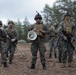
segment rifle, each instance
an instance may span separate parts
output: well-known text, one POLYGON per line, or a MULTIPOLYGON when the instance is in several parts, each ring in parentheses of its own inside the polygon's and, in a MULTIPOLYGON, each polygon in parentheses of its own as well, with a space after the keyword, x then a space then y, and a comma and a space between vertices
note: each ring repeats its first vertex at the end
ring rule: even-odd
POLYGON ((68 34, 64 31, 62 31, 63 35, 67 37, 67 40, 66 40, 69 44, 70 42, 70 44, 73 49, 74 51, 75 49, 75 48, 73 44, 72 43, 72 39, 73 35, 72 34, 68 34))
POLYGON ((10 40, 12 40, 12 36, 8 34, 8 37, 7 37, 10 42, 16 47, 17 41, 18 40, 12 41, 10 40))

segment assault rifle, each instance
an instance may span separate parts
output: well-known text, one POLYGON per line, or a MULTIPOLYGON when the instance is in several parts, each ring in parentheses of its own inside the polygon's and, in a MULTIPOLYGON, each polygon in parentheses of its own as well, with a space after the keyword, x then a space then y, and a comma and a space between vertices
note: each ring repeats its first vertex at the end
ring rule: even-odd
POLYGON ((63 35, 68 38, 67 39, 66 41, 70 44, 74 51, 75 50, 75 46, 74 48, 72 41, 73 41, 72 37, 73 39, 73 35, 72 34, 68 34, 64 31, 62 31, 63 35))
POLYGON ((16 48, 17 40, 12 41, 12 39, 13 39, 11 35, 8 34, 7 37, 10 42, 11 42, 16 48))

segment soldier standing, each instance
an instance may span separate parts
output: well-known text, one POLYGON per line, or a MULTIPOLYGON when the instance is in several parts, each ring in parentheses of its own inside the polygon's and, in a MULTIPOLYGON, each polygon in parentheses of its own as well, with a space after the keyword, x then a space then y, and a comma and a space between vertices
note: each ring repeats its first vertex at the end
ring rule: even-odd
POLYGON ((44 70, 45 68, 46 70, 46 66, 45 53, 46 49, 44 43, 44 38, 45 34, 41 33, 43 32, 39 30, 47 30, 47 27, 43 26, 42 22, 42 18, 40 14, 38 12, 34 19, 36 22, 29 30, 33 30, 36 29, 35 32, 37 33, 37 37, 36 40, 32 41, 31 47, 32 59, 31 65, 30 69, 35 69, 35 66, 37 58, 37 53, 39 49, 41 63, 44 70))
POLYGON ((6 55, 6 51, 5 44, 7 40, 7 37, 6 33, 2 27, 2 21, 0 21, 0 46, 1 54, 2 64, 4 64, 4 67, 8 67, 7 62, 6 55))
POLYGON ((54 48, 54 57, 57 58, 57 54, 56 50, 58 42, 58 35, 56 29, 57 31, 57 24, 55 23, 51 26, 50 31, 50 35, 49 46, 50 48, 49 57, 50 59, 52 55, 52 51, 54 48))
POLYGON ((73 57, 73 53, 74 47, 72 43, 74 41, 75 29, 76 28, 74 23, 72 22, 71 21, 71 17, 70 13, 67 12, 64 16, 64 22, 63 20, 60 24, 60 33, 61 31, 60 36, 61 41, 60 39, 61 42, 60 45, 61 43, 62 56, 62 60, 63 64, 62 68, 65 67, 66 67, 66 62, 68 57, 68 67, 71 67, 73 65, 71 64, 73 57))
POLYGON ((58 63, 62 63, 62 43, 61 38, 62 40, 61 35, 61 29, 60 31, 61 27, 59 23, 58 30, 58 63))
POLYGON ((9 22, 8 20, 8 28, 6 29, 7 33, 7 37, 8 39, 6 45, 7 53, 9 48, 10 57, 9 58, 9 64, 11 64, 14 57, 14 54, 16 46, 18 39, 18 33, 16 29, 14 27, 14 22, 10 20, 9 22))

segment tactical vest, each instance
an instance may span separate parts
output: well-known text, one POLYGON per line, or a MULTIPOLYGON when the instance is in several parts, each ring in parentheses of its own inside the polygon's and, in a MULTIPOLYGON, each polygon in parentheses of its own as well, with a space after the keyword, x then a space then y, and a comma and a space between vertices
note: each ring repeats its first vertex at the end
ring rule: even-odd
POLYGON ((71 22, 64 22, 62 28, 63 26, 63 31, 64 31, 68 34, 72 34, 72 27, 71 22))
POLYGON ((51 26, 50 31, 50 37, 57 37, 57 35, 55 31, 57 29, 54 30, 51 26))
POLYGON ((7 31, 7 33, 12 40, 15 36, 15 29, 12 29, 8 28, 7 31))
POLYGON ((36 32, 38 36, 42 36, 42 34, 39 30, 43 28, 42 24, 37 25, 36 23, 34 26, 35 32, 36 32))
POLYGON ((73 26, 71 22, 66 23, 68 22, 63 22, 62 27, 62 33, 65 34, 63 35, 67 37, 67 40, 65 40, 69 42, 67 43, 71 43, 71 40, 73 36, 73 26))

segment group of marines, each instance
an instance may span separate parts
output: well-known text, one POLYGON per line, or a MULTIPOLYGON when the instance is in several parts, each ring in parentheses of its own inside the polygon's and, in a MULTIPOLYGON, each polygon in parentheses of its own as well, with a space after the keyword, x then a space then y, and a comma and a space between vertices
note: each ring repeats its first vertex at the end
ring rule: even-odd
POLYGON ((43 25, 42 22, 42 17, 38 12, 34 19, 36 22, 36 23, 29 28, 29 31, 33 30, 37 33, 37 37, 34 41, 30 41, 32 42, 31 47, 32 59, 30 69, 35 69, 36 62, 37 58, 37 53, 39 49, 40 58, 42 66, 42 67, 45 71, 46 67, 46 60, 48 59, 45 59, 45 54, 46 50, 44 42, 44 37, 47 35, 49 35, 49 50, 50 48, 49 53, 49 58, 53 57, 52 56, 52 50, 55 50, 53 51, 54 53, 54 57, 57 58, 58 58, 58 62, 61 63, 62 63, 62 68, 66 67, 67 66, 66 64, 68 61, 68 67, 72 67, 73 65, 72 66, 73 56, 73 51, 75 50, 75 46, 73 44, 74 40, 75 42, 76 36, 76 26, 72 20, 71 22, 71 15, 68 11, 64 16, 63 22, 62 20, 61 22, 57 24, 58 23, 54 23, 50 28, 47 28, 47 25, 43 25), (57 48, 58 50, 58 56, 57 53, 57 48), (33 29, 36 28, 36 30, 33 29))
MULTIPOLYGON (((42 17, 38 12, 36 15, 34 19, 37 22, 31 26, 30 27, 28 30, 29 31, 34 30, 37 34, 37 38, 35 40, 31 41, 31 49, 32 59, 30 69, 35 69, 35 67, 37 59, 37 55, 38 51, 39 51, 41 63, 42 65, 42 67, 45 71, 46 67, 46 63, 45 54, 46 50, 44 41, 46 40, 44 39, 46 35, 49 35, 49 58, 53 57, 52 56, 52 50, 54 53, 54 57, 57 58, 58 58, 58 62, 63 64, 62 67, 62 68, 66 67, 66 63, 68 62, 68 67, 72 67, 73 65, 72 66, 73 56, 73 51, 75 50, 75 46, 73 44, 74 40, 75 42, 76 36, 76 26, 72 20, 71 22, 71 16, 69 12, 68 12, 64 15, 64 19, 63 21, 59 23, 59 25, 56 23, 55 23, 49 28, 48 29, 46 25, 43 25, 42 21, 42 17), (58 55, 57 52, 57 48, 58 50, 58 55), (37 28, 36 29, 36 30, 33 29, 37 28)), ((12 63, 14 56, 14 54, 17 43, 19 36, 18 38, 18 33, 14 26, 14 22, 10 20, 8 22, 8 27, 4 29, 3 26, 2 21, 0 21, 0 43, 1 59, 1 65, 2 63, 4 67, 8 67, 7 58, 9 55, 9 64, 13 64, 12 63)))

